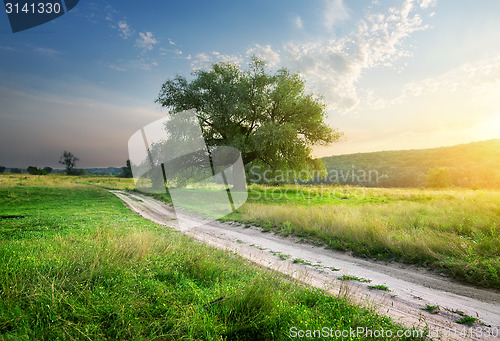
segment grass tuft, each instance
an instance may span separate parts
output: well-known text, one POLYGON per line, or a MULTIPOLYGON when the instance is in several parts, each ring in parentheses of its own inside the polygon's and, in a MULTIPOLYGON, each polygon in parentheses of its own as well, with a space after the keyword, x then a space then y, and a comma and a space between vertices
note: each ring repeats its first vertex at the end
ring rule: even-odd
POLYGON ((422 309, 432 314, 436 314, 440 311, 440 307, 436 305, 432 305, 426 304, 426 307, 422 309))
POLYGON ((367 283, 371 282, 371 280, 360 277, 349 275, 344 275, 338 278, 343 281, 350 280, 358 281, 363 283, 367 283))
POLYGON ((370 285, 367 287, 371 290, 375 290, 390 291, 390 289, 385 285, 370 285))
POLYGON ((456 321, 456 323, 461 324, 462 324, 466 325, 470 327, 479 319, 469 316, 465 316, 456 321))

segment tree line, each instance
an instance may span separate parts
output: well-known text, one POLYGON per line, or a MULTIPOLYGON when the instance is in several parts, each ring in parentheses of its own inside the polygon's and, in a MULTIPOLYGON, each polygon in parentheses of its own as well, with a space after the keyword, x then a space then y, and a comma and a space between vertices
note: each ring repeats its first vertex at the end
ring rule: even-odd
MULTIPOLYGON (((29 165, 25 170, 18 168, 8 168, 4 166, 0 166, 0 174, 7 172, 14 174, 20 174, 24 172, 24 171, 31 175, 46 175, 54 173, 62 173, 67 175, 78 176, 88 174, 85 170, 76 168, 79 158, 72 153, 68 151, 64 151, 60 157, 59 162, 61 164, 65 167, 63 172, 59 170, 55 170, 51 167, 47 167, 39 168, 35 166, 29 165)), ((129 159, 127 160, 125 166, 121 167, 121 172, 118 174, 111 174, 120 177, 131 178, 132 176, 132 172, 129 159)))

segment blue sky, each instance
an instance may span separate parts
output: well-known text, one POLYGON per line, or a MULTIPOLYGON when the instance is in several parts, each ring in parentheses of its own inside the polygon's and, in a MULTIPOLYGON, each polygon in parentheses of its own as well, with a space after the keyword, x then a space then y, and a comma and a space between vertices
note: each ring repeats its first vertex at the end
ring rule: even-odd
POLYGON ((328 106, 328 123, 346 133, 342 141, 329 147, 314 148, 315 156, 394 149, 426 148, 500 137, 500 2, 495 0, 470 1, 418 0, 336 0, 160 1, 81 1, 72 11, 51 22, 22 32, 12 33, 5 12, 0 17, 0 165, 23 168, 29 165, 59 167, 57 161, 63 150, 70 150, 80 158, 79 167, 122 166, 127 158, 127 140, 135 131, 166 114, 154 102, 162 83, 178 74, 188 77, 195 68, 207 68, 215 61, 239 62, 244 68, 252 54, 265 58, 272 69, 285 66, 301 74, 307 84, 308 90, 323 96, 328 106))

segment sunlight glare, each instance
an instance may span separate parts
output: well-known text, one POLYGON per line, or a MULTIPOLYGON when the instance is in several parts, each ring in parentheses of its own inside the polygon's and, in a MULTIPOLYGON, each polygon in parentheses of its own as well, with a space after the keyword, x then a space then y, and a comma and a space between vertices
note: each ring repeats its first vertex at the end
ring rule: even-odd
POLYGON ((500 114, 495 115, 489 119, 481 122, 479 124, 480 131, 483 136, 482 139, 500 138, 500 114))

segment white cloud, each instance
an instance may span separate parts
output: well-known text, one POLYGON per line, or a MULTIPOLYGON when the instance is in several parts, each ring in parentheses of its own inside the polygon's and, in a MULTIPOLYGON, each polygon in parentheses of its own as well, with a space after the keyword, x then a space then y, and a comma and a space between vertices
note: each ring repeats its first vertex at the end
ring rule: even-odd
POLYGON ((218 52, 214 51, 212 54, 216 62, 223 62, 237 64, 239 65, 243 63, 244 59, 240 56, 239 55, 227 54, 222 54, 218 52))
POLYGON ((408 83, 401 88, 400 95, 395 98, 384 98, 375 96, 372 91, 366 90, 363 94, 364 110, 381 110, 385 113, 405 110, 405 119, 412 122, 412 126, 403 129, 423 129, 427 127, 445 126, 451 129, 450 124, 463 124, 470 125, 482 120, 494 113, 498 114, 498 98, 500 98, 500 55, 493 58, 461 65, 439 75, 408 83))
POLYGON ((466 63, 443 74, 436 77, 427 78, 418 82, 413 82, 408 84, 403 87, 401 96, 390 102, 390 104, 394 104, 402 102, 411 97, 417 97, 427 93, 442 92, 453 93, 461 91, 466 92, 469 96, 473 94, 484 94, 490 91, 496 91, 497 93, 500 88, 500 56, 494 58, 471 63, 466 63))
POLYGON ((140 59, 132 61, 130 66, 136 69, 140 69, 144 70, 149 71, 158 66, 159 65, 157 61, 155 60, 144 58, 140 58, 140 59))
POLYGON ((147 51, 151 51, 158 42, 153 36, 153 32, 140 32, 139 34, 139 38, 137 38, 136 43, 136 47, 137 47, 143 50, 143 52, 147 51))
POLYGON ((191 66, 192 70, 196 70, 208 68, 213 62, 210 56, 205 53, 200 53, 195 56, 193 61, 191 62, 191 66))
POLYGON ((118 22, 117 27, 120 33, 120 35, 123 39, 127 39, 128 38, 133 34, 133 30, 132 29, 125 20, 122 20, 118 22))
MULTIPOLYGON (((210 68, 212 64, 219 62, 224 62, 238 64, 238 65, 242 64, 244 60, 241 56, 237 55, 230 55, 222 54, 219 52, 215 51, 210 54, 204 53, 200 53, 196 55, 191 63, 191 69, 194 70, 205 69, 210 68)), ((189 60, 191 59, 191 55, 184 57, 189 60)))
POLYGON ((37 47, 39 48, 34 48, 34 52, 39 53, 37 54, 43 55, 49 57, 55 57, 62 53, 58 51, 50 48, 43 48, 37 47))
POLYGON ((125 69, 112 64, 107 65, 110 66, 108 67, 116 71, 123 72, 127 70, 125 69))
MULTIPOLYGON (((185 55, 185 54, 182 50, 178 48, 170 49, 162 47, 158 47, 158 54, 161 56, 166 56, 171 55, 169 56, 174 56, 179 59, 189 60, 192 59, 191 55, 185 55)), ((173 41, 169 40, 170 45, 175 48, 176 44, 173 41)))
POLYGON ((267 66, 272 68, 276 66, 280 63, 280 59, 279 52, 273 50, 271 46, 267 45, 263 47, 258 44, 255 45, 255 46, 247 50, 246 54, 248 57, 255 56, 260 59, 262 59, 266 61, 267 62, 267 66))
POLYGON ((424 9, 435 6, 437 2, 437 0, 421 0, 420 3, 420 7, 424 8, 424 9))
POLYGON ((4 46, 0 45, 0 50, 10 51, 13 52, 17 52, 17 49, 13 48, 9 46, 4 46))
MULTIPOLYGON (((111 6, 107 5, 104 9, 107 15, 103 18, 109 23, 109 26, 118 31, 120 36, 124 39, 128 39, 134 32, 131 26, 127 23, 126 18, 111 6), (121 20, 117 20, 114 18, 118 16, 122 18, 121 20)), ((95 4, 90 6, 95 7, 95 4)))
POLYGON ((303 28, 303 24, 302 20, 300 16, 297 16, 295 19, 295 25, 298 29, 302 29, 303 28))
POLYGON ((344 5, 343 0, 323 0, 325 8, 324 9, 324 25, 327 29, 331 30, 334 26, 336 24, 349 18, 349 13, 347 7, 344 5))
MULTIPOLYGON (((313 90, 325 96, 330 109, 345 113, 355 108, 360 102, 358 86, 359 81, 366 70, 379 67, 394 67, 396 61, 411 54, 404 47, 404 43, 411 34, 428 28, 423 22, 418 11, 421 6, 414 6, 415 0, 406 0, 398 7, 391 7, 385 12, 368 12, 363 19, 358 22, 356 29, 349 34, 342 38, 330 39, 320 39, 309 42, 288 42, 283 47, 283 53, 278 56, 285 64, 303 75, 313 90)), ((330 7, 341 6, 341 2, 331 2, 330 7)))
MULTIPOLYGON (((423 9, 431 6, 435 1, 421 0, 402 0, 399 5, 383 10, 379 7, 369 8, 364 16, 351 32, 340 38, 319 38, 314 41, 290 41, 283 44, 280 49, 274 48, 270 45, 261 46, 257 44, 249 48, 246 52, 247 57, 253 55, 267 60, 268 66, 273 67, 283 64, 303 76, 311 90, 325 97, 329 109, 341 113, 351 112, 363 101, 376 102, 378 106, 383 106, 384 102, 365 89, 359 89, 359 82, 367 70, 378 68, 395 68, 399 66, 395 63, 404 58, 412 55, 405 45, 409 37, 415 32, 429 29, 424 23, 421 16, 423 9)), ((325 14, 325 25, 332 27, 336 22, 349 18, 348 11, 341 0, 325 1, 326 9, 325 14)), ((228 60, 241 63, 241 58, 237 56, 226 56, 216 52, 211 54, 201 53, 194 57, 191 64, 192 69, 209 68, 214 61, 228 60)))

